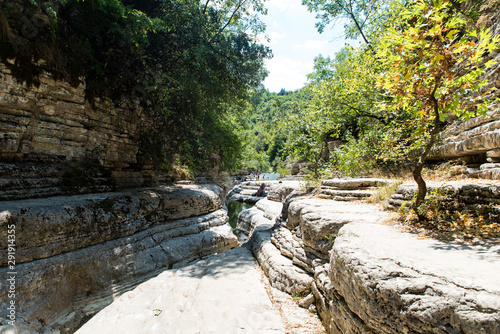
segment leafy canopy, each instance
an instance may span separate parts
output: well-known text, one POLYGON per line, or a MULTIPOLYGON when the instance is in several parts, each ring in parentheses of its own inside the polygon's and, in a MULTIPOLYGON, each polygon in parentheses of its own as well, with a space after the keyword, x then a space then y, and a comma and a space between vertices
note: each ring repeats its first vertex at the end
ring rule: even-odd
POLYGON ((143 130, 138 139, 142 155, 155 161, 158 166, 169 167, 174 162, 186 165, 193 170, 210 169, 214 161, 224 169, 235 169, 238 164, 241 144, 231 112, 249 96, 249 91, 256 88, 265 76, 263 60, 271 55, 270 50, 256 42, 256 36, 264 27, 256 18, 256 13, 265 11, 262 0, 146 0, 0 0, 0 61, 10 68, 17 79, 30 85, 39 83, 39 76, 45 72, 60 80, 65 80, 75 85, 84 83, 88 100, 102 105, 104 100, 113 107, 138 108, 143 130))
POLYGON ((472 31, 466 29, 466 21, 460 12, 453 10, 453 3, 449 0, 437 0, 431 1, 417 0, 400 12, 400 19, 396 20, 381 39, 377 49, 379 58, 385 70, 380 76, 380 85, 387 92, 390 102, 380 103, 383 110, 402 110, 408 114, 408 119, 401 125, 406 129, 412 129, 409 133, 412 143, 412 149, 418 152, 412 172, 419 189, 415 204, 415 208, 424 200, 427 191, 426 184, 421 175, 422 169, 438 138, 444 120, 449 116, 459 117, 466 120, 476 116, 485 116, 489 103, 487 98, 494 88, 490 88, 487 81, 482 76, 487 68, 493 65, 493 61, 484 62, 484 56, 497 48, 500 37, 493 37, 489 30, 472 31))

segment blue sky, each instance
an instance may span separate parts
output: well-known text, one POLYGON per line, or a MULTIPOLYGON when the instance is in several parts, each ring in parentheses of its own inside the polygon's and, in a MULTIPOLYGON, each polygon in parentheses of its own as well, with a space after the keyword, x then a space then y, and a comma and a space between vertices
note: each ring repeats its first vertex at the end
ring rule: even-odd
POLYGON ((266 67, 270 73, 264 82, 265 87, 273 92, 279 92, 283 87, 287 90, 295 90, 303 87, 307 80, 305 76, 313 71, 314 58, 320 54, 325 57, 332 56, 342 48, 346 42, 343 37, 343 24, 338 24, 334 27, 327 27, 322 35, 318 33, 315 24, 317 22, 316 13, 309 13, 306 6, 301 5, 301 0, 269 0, 265 2, 269 14, 261 18, 267 25, 267 35, 270 39, 270 43, 264 42, 273 50, 274 58, 266 61, 266 67))

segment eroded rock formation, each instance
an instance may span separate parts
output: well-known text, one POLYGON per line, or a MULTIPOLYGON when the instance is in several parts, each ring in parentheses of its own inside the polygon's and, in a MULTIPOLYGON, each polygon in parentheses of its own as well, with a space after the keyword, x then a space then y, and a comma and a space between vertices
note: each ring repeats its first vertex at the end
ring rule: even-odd
POLYGON ((0 65, 0 200, 8 200, 68 194, 72 192, 87 193, 112 190, 118 187, 135 187, 150 183, 154 174, 150 168, 138 161, 136 140, 141 126, 142 113, 140 108, 110 108, 103 102, 94 107, 85 101, 83 84, 75 88, 66 83, 52 80, 48 75, 41 75, 39 87, 28 87, 17 82, 4 65, 0 65))
MULTIPOLYGON (((109 303, 117 296, 162 270, 237 246, 238 242, 227 222, 227 212, 222 209, 221 188, 213 185, 159 187, 127 192, 99 194, 6 202, 0 202, 0 219, 3 225, 15 225, 16 245, 16 286, 17 324, 26 330, 40 332, 58 329, 65 333, 71 333, 87 318, 109 303)), ((9 270, 3 256, 0 277, 7 277, 9 270)), ((6 289, 1 290, 0 300, 9 300, 6 289)), ((7 241, 7 229, 1 229, 0 237, 7 241)), ((7 253, 6 244, 2 244, 2 252, 7 253)), ((4 319, 7 311, 4 307, 1 311, 4 319)))
MULTIPOLYGON (((340 196, 344 188, 346 200, 320 199, 321 193, 313 196, 300 189, 291 192, 285 200, 281 216, 262 212, 275 205, 264 204, 241 214, 242 226, 252 226, 250 242, 251 248, 269 278, 272 285, 284 291, 304 296, 302 305, 318 312, 328 333, 500 333, 500 286, 496 277, 500 276, 500 246, 488 243, 469 246, 419 238, 412 234, 403 232, 400 227, 392 225, 391 213, 381 211, 378 207, 358 201, 348 202, 357 186, 363 185, 366 180, 336 180, 324 181, 322 185, 325 197, 332 197, 332 187, 336 188, 333 196, 340 196)), ((457 191, 476 201, 480 201, 483 195, 491 199, 497 188, 470 185, 466 187, 456 187, 457 191)), ((370 184, 359 190, 366 191, 370 184)))
MULTIPOLYGON (((142 110, 136 106, 112 108, 100 100, 93 107, 84 99, 85 86, 73 87, 42 74, 39 87, 28 87, 15 81, 6 67, 0 63, 0 224, 0 239, 7 241, 10 225, 15 231, 15 298, 9 298, 6 288, 1 290, 0 299, 7 304, 12 300, 16 303, 16 322, 22 333, 49 332, 53 329, 70 334, 87 318, 109 303, 117 296, 164 269, 237 246, 238 242, 227 222, 227 214, 223 209, 224 194, 221 188, 215 185, 193 186, 162 186, 171 183, 138 156, 137 138, 143 121, 142 110)), ((6 256, 1 256, 0 275, 3 287, 10 271, 6 256)), ((8 310, 2 306, 0 326, 6 323, 8 310)), ((1 242, 0 249, 3 255, 8 253, 7 242, 1 242)))

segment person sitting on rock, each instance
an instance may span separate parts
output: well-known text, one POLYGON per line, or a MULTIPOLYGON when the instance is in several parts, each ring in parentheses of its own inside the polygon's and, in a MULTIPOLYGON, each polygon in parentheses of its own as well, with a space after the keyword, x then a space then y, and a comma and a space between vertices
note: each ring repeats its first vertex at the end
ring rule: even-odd
POLYGON ((257 192, 252 195, 254 196, 261 197, 265 197, 267 196, 267 192, 265 190, 265 185, 263 182, 257 192))

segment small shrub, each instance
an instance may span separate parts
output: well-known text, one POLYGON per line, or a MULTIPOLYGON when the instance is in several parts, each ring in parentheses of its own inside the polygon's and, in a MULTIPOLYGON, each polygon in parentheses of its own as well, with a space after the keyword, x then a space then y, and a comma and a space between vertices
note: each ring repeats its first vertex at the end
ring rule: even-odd
POLYGON ((289 175, 290 175, 290 169, 287 169, 289 168, 279 166, 277 169, 277 173, 279 174, 279 178, 283 178, 289 175))

